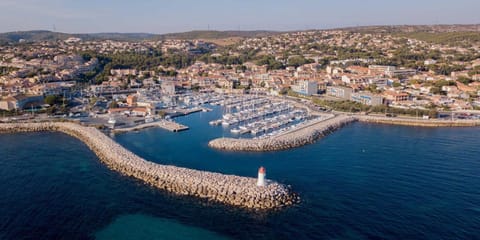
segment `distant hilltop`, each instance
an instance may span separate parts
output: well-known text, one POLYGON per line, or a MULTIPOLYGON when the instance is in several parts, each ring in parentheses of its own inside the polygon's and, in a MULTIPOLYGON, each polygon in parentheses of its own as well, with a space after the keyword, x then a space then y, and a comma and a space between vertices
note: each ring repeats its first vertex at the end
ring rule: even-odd
POLYGON ((340 28, 337 30, 343 30, 348 31, 368 33, 404 33, 427 32, 434 33, 457 32, 480 32, 480 24, 455 24, 451 25, 404 25, 382 26, 362 26, 354 27, 340 28))
MULTIPOLYGON (((176 33, 161 34, 141 33, 102 33, 80 34, 74 34, 48 31, 44 30, 36 30, 32 31, 23 31, 0 33, 0 42, 17 42, 21 40, 29 42, 49 41, 66 40, 70 38, 79 38, 83 40, 109 40, 128 41, 151 40, 174 39, 192 40, 201 39, 212 39, 243 38, 262 37, 280 34, 288 32, 268 31, 263 30, 253 31, 216 31, 204 30, 176 33)), ((467 25, 405 25, 383 26, 369 26, 347 27, 327 30, 337 30, 367 33, 390 33, 394 34, 403 33, 436 33, 459 32, 465 32, 480 33, 480 24, 471 24, 467 25)), ((311 30, 301 30, 304 31, 322 31, 313 29, 311 30)), ((299 32, 297 31, 289 31, 292 32, 299 32)))
POLYGON ((128 41, 151 40, 174 39, 194 40, 197 39, 212 39, 239 38, 259 37, 273 35, 281 32, 267 31, 194 31, 179 33, 158 34, 144 33, 102 33, 80 34, 73 34, 47 31, 45 30, 35 30, 33 31, 23 31, 0 33, 0 42, 17 42, 23 39, 24 41, 31 42, 49 41, 66 40, 70 38, 80 38, 83 40, 111 40, 128 41))

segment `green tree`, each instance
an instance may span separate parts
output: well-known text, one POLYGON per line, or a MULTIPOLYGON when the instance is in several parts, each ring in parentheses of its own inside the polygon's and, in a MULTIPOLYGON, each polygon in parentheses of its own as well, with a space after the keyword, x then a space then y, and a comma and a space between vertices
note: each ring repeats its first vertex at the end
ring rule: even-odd
POLYGON ((118 108, 118 106, 119 106, 117 101, 111 101, 109 107, 110 108, 118 108))
POLYGON ((52 106, 60 102, 61 99, 60 96, 56 95, 49 95, 44 98, 44 102, 49 105, 52 106))
POLYGON ((298 67, 303 65, 306 64, 313 63, 314 61, 306 58, 302 56, 295 56, 288 59, 288 66, 298 67))

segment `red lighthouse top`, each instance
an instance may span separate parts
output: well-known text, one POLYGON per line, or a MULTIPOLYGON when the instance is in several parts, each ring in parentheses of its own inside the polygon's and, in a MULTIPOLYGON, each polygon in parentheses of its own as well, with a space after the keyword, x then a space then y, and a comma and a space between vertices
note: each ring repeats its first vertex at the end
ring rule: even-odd
POLYGON ((266 173, 266 169, 264 167, 260 167, 258 171, 258 173, 262 173, 265 174, 266 173))

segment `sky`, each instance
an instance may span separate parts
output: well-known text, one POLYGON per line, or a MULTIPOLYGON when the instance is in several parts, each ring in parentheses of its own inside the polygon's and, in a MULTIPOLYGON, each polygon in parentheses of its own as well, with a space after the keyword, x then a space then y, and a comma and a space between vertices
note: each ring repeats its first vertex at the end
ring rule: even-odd
POLYGON ((480 24, 480 0, 365 0, 203 0, 0 0, 0 32, 32 30, 47 30, 70 33, 123 32, 167 33, 197 30, 271 30, 282 31, 344 27, 350 26, 424 24, 480 24))

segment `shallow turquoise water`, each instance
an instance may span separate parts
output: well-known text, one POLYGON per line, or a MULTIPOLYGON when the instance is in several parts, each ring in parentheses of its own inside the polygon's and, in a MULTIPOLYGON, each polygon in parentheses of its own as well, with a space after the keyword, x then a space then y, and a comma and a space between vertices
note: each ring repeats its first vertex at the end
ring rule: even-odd
POLYGON ((117 219, 106 228, 95 234, 96 239, 102 240, 119 239, 131 240, 144 239, 152 239, 156 237, 159 239, 169 240, 178 239, 199 239, 224 240, 229 239, 212 232, 208 231, 201 228, 191 227, 178 223, 173 220, 153 217, 144 215, 134 214, 136 215, 127 215, 118 217, 117 219), (135 232, 131 230, 135 228, 135 232))
POLYGON ((115 140, 145 158, 154 162, 254 177, 260 165, 267 167, 267 177, 291 185, 300 194, 302 201, 298 205, 274 213, 249 212, 189 197, 180 197, 154 189, 137 181, 120 175, 105 168, 84 144, 63 134, 55 133, 32 133, 0 136, 0 239, 232 239, 480 239, 480 147, 479 128, 415 128, 355 123, 344 128, 314 144, 292 150, 274 153, 229 153, 212 150, 207 147, 208 140, 222 135, 222 127, 210 127, 207 122, 219 112, 195 114, 178 120, 192 128, 187 132, 171 133, 156 128, 115 136, 115 140))

